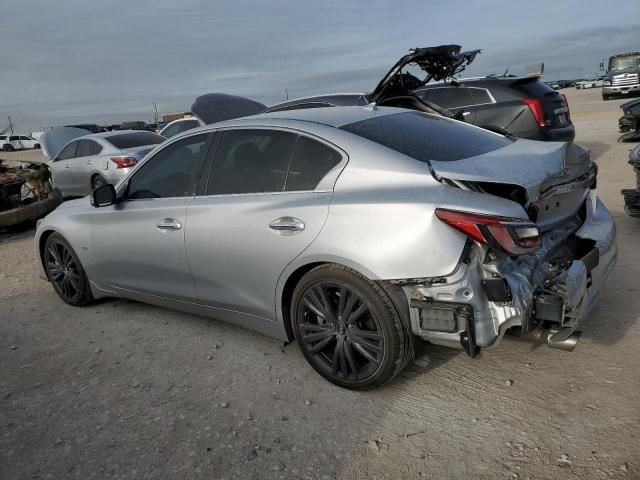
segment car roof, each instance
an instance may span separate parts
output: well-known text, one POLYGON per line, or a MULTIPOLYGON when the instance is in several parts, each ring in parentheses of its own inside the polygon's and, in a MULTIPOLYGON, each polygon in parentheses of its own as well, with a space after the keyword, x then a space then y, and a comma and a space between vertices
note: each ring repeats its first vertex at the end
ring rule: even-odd
POLYGON ((404 109, 392 107, 362 106, 348 106, 344 107, 324 107, 309 109, 287 110, 275 112, 259 114, 235 119, 210 125, 214 127, 248 124, 258 124, 263 120, 278 120, 314 123, 338 128, 345 125, 368 119, 399 113, 408 112, 413 111, 404 109))
POLYGON ((153 132, 142 130, 114 130, 112 131, 102 132, 98 133, 94 133, 88 134, 78 138, 78 139, 95 138, 102 138, 114 136, 118 136, 126 134, 135 133, 148 133, 158 135, 153 132))

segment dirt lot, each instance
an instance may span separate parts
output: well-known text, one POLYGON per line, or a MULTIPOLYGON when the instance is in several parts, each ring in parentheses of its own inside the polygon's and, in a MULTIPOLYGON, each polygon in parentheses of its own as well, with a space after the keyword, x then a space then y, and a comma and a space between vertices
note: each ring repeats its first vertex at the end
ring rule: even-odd
POLYGON ((640 478, 640 296, 638 250, 640 221, 625 217, 620 189, 633 186, 634 177, 626 161, 630 144, 616 144, 619 100, 602 103, 599 90, 566 90, 577 129, 577 141, 591 148, 600 166, 599 192, 617 221, 620 252, 618 266, 597 307, 584 326, 582 340, 572 354, 507 338, 500 347, 471 360, 462 352, 436 347, 429 349, 427 366, 411 366, 393 383, 374 392, 356 393, 331 386, 306 364, 296 345, 284 347, 274 340, 211 320, 121 300, 109 300, 88 308, 72 308, 59 300, 50 286, 36 275, 31 231, 3 235, 0 244, 0 478, 241 479, 314 478, 545 479, 640 478))

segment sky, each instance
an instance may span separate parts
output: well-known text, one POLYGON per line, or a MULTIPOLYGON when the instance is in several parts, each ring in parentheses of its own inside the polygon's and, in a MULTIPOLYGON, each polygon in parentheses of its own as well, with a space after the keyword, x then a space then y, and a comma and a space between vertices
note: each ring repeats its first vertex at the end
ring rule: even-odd
POLYGON ((245 96, 269 104, 296 97, 335 92, 370 92, 390 67, 411 48, 456 43, 466 49, 483 49, 464 76, 509 72, 523 74, 526 65, 545 62, 545 80, 598 74, 600 60, 620 52, 640 50, 640 0, 619 0, 614 3, 578 0, 496 1, 377 1, 328 0, 317 2, 278 0, 237 0, 230 2, 203 0, 122 0, 100 1, 74 0, 1 0, 0 31, 0 131, 11 117, 19 134, 54 125, 85 122, 106 124, 128 120, 152 121, 154 101, 162 113, 188 111, 196 96, 213 91, 245 96))

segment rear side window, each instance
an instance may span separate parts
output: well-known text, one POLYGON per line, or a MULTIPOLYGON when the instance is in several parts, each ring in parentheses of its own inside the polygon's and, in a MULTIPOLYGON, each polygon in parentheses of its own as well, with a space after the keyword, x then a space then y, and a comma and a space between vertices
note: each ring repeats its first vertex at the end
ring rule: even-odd
POLYGON ((141 131, 141 132, 128 133, 124 134, 108 136, 104 138, 115 147, 119 149, 124 149, 133 148, 141 146, 158 144, 164 141, 165 138, 154 133, 141 131))
POLYGON ((468 89, 464 87, 441 87, 435 88, 426 89, 422 98, 439 106, 446 109, 459 108, 465 106, 469 106, 473 105, 473 100, 472 100, 468 89))
POLYGON ((162 149, 140 167, 133 175, 129 183, 127 198, 134 199, 180 197, 191 196, 195 194, 196 189, 207 152, 207 147, 211 134, 204 134, 189 137, 173 143, 162 149))
POLYGON ((92 140, 81 140, 76 153, 75 157, 83 157, 96 155, 101 152, 102 148, 98 143, 92 140))
POLYGON ((431 160, 442 161, 452 161, 481 155, 509 145, 513 142, 505 137, 456 121, 433 115, 424 114, 420 112, 403 113, 381 116, 345 125, 341 129, 365 138, 420 161, 427 163, 431 160))
POLYGON ((295 147, 287 176, 285 190, 288 191, 295 191, 314 190, 322 178, 333 168, 340 163, 342 157, 338 152, 324 144, 307 137, 300 137, 295 147))
POLYGON ((79 141, 73 141, 63 148, 56 158, 56 160, 64 160, 72 158, 76 157, 75 156, 79 141))
POLYGON ((474 104, 479 105, 495 103, 492 98, 487 89, 481 88, 476 88, 470 87, 468 89, 471 94, 474 104))
POLYGON ((258 129, 256 130, 235 130, 223 132, 221 142, 217 149, 206 193, 208 195, 271 192, 280 192, 284 190, 285 178, 289 160, 296 136, 291 133, 279 131, 258 129))

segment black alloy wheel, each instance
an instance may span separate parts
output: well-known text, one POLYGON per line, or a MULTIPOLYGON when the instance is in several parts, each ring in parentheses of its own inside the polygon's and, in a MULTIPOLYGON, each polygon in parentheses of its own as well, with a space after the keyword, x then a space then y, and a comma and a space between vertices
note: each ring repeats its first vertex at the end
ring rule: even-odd
POLYGON ((78 258, 73 250, 60 234, 52 234, 47 240, 45 244, 44 257, 44 263, 47 274, 57 293, 67 303, 78 306, 90 303, 93 299, 87 277, 78 258))
POLYGON ((404 367, 406 354, 403 350, 405 332, 396 311, 388 297, 379 286, 347 268, 335 265, 324 265, 313 270, 303 277, 294 293, 291 313, 296 337, 306 358, 319 373, 332 382, 347 388, 370 388, 389 381, 404 367))

